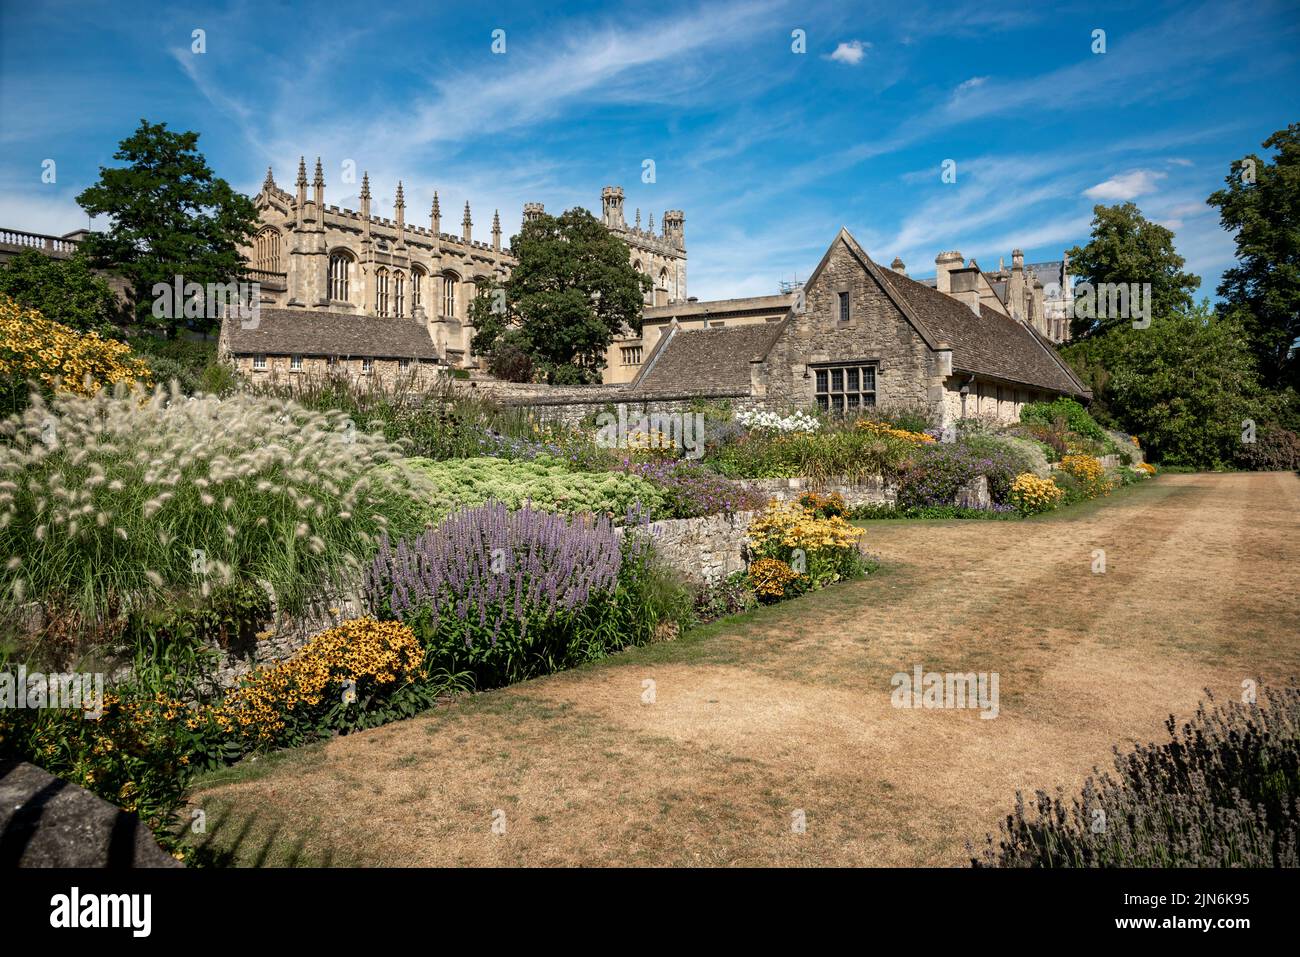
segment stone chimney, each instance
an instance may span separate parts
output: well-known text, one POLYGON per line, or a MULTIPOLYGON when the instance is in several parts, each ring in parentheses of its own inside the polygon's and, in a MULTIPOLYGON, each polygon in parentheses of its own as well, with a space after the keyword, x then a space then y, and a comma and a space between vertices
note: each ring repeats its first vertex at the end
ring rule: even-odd
POLYGON ((949 293, 951 289, 950 274, 953 270, 963 268, 963 255, 958 251, 941 252, 935 259, 936 267, 936 287, 940 292, 949 293))
POLYGON ((896 256, 891 265, 891 269, 895 272, 906 277, 907 274, 905 265, 901 258, 896 256))
POLYGON ((1047 329, 1045 314, 1045 296, 1043 284, 1035 278, 1029 287, 1030 295, 1030 319, 1033 326, 1041 332, 1046 335, 1047 329))
POLYGON ((1029 322, 1028 303, 1026 295, 1025 277, 1023 265, 1023 253, 1019 248, 1012 251, 1012 265, 1008 281, 1007 292, 1008 307, 1013 317, 1023 322, 1029 322))
POLYGON ((965 267, 949 269, 946 274, 949 285, 947 294, 966 305, 974 314, 978 315, 980 310, 979 267, 973 265, 965 267))

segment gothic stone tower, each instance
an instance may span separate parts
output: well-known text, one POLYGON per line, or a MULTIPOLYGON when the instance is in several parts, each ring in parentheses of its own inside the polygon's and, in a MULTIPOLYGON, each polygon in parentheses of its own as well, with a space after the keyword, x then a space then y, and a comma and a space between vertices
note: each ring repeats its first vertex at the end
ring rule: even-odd
POLYGON ((605 226, 628 245, 633 266, 652 280, 653 287, 646 297, 646 306, 659 306, 687 299, 686 252, 684 240, 684 214, 679 210, 669 210, 662 215, 662 233, 656 233, 652 213, 646 228, 641 227, 640 209, 636 211, 634 225, 628 226, 624 214, 624 189, 620 186, 606 186, 602 191, 602 220, 605 226))

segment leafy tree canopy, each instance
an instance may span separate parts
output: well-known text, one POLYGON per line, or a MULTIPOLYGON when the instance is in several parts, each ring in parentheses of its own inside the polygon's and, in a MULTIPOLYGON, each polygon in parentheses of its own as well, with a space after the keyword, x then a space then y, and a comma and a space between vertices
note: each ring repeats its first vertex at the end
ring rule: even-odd
POLYGON ((1154 458, 1166 463, 1207 469, 1229 465, 1237 455, 1246 421, 1269 415, 1266 399, 1260 395, 1254 361, 1237 320, 1211 311, 1206 301, 1188 310, 1155 315, 1147 329, 1122 326, 1064 349, 1062 354, 1078 368, 1080 356, 1105 368, 1107 375, 1105 390, 1108 417, 1126 431, 1139 435, 1154 458))
MULTIPOLYGON (((1193 304, 1192 294, 1200 285, 1200 278, 1183 270, 1185 260, 1176 253, 1172 231, 1146 219, 1135 204, 1129 202, 1115 206, 1095 205, 1090 242, 1086 245, 1068 250, 1073 274, 1097 289, 1102 283, 1151 285, 1151 315, 1167 315, 1177 309, 1187 309, 1193 304)), ((1098 318, 1079 316, 1072 321, 1072 336, 1077 339, 1101 333, 1130 322, 1128 318, 1098 318)))
POLYGON ((153 314, 153 285, 174 283, 180 276, 183 282, 224 283, 241 278, 246 270, 238 247, 248 241, 256 229, 256 211, 252 201, 215 176, 197 147, 198 133, 169 131, 165 123, 151 124, 142 119, 138 129, 121 142, 114 158, 128 165, 114 168, 101 167, 99 182, 80 193, 76 201, 92 216, 107 215, 112 223, 106 232, 92 232, 82 246, 94 265, 120 273, 131 283, 137 322, 172 335, 183 325, 206 331, 218 326, 218 316, 207 315, 200 319, 156 318, 153 314))
POLYGON ((80 331, 95 331, 106 336, 115 336, 119 332, 114 323, 121 317, 121 306, 108 281, 93 271, 86 257, 81 251, 69 258, 60 258, 46 255, 33 249, 25 249, 0 268, 0 291, 22 305, 38 310, 44 317, 80 331))
POLYGON ((575 208, 557 217, 542 214, 526 223, 511 244, 518 263, 502 286, 481 286, 470 311, 475 330, 473 350, 489 357, 489 365, 502 371, 521 370, 555 384, 598 382, 611 341, 627 329, 640 332, 644 292, 650 288, 650 280, 631 267, 627 245, 584 209, 575 208))
POLYGON ((1237 317, 1248 335, 1264 381, 1272 387, 1300 387, 1300 358, 1294 349, 1300 334, 1300 123, 1294 123, 1265 139, 1263 147, 1277 151, 1271 162, 1252 154, 1235 164, 1225 179, 1226 187, 1213 193, 1206 202, 1219 208, 1223 227, 1235 233, 1237 265, 1225 271, 1217 291, 1223 300, 1220 309, 1237 317))

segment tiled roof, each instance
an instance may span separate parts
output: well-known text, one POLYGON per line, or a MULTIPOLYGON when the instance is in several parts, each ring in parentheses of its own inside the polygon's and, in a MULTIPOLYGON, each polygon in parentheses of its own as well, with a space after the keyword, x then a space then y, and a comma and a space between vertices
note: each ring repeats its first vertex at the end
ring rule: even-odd
POLYGON ((662 321, 670 317, 689 318, 712 316, 723 317, 727 315, 748 312, 784 311, 794 304, 796 293, 719 300, 693 301, 646 308, 643 314, 645 321, 662 321))
POLYGON ((748 393, 751 386, 750 360, 765 355, 783 325, 774 321, 725 327, 689 330, 675 327, 665 334, 646 359, 641 371, 629 387, 633 392, 656 392, 706 390, 714 391, 733 390, 738 393, 748 393))
POLYGON ((952 348, 954 370, 980 374, 1073 395, 1081 395, 1087 390, 1057 356, 1050 343, 1026 324, 981 305, 979 315, 961 302, 922 283, 914 281, 890 270, 877 268, 899 298, 906 303, 934 340, 947 342, 952 348))
POLYGON ((438 353, 424 325, 411 318, 399 319, 331 312, 276 308, 262 308, 255 328, 243 328, 250 323, 230 318, 224 319, 222 334, 230 351, 237 355, 285 355, 429 359, 438 358, 438 353))

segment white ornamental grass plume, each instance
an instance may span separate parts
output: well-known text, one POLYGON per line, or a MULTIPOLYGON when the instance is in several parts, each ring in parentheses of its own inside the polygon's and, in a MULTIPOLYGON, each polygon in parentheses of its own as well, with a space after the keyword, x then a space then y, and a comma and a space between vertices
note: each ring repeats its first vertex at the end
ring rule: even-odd
POLYGON ((402 536, 423 530, 392 465, 400 451, 380 436, 352 428, 345 414, 309 411, 287 399, 249 395, 185 397, 175 390, 120 389, 85 397, 61 394, 48 401, 35 396, 27 410, 0 423, 0 555, 18 557, 19 565, 0 569, 0 613, 19 600, 18 575, 21 571, 27 601, 43 602, 49 612, 76 611, 83 621, 102 625, 106 608, 129 608, 184 592, 205 592, 224 581, 269 581, 288 608, 335 577, 338 569, 369 558, 380 531, 387 528, 402 536), (49 501, 54 503, 58 521, 45 514, 49 501))

